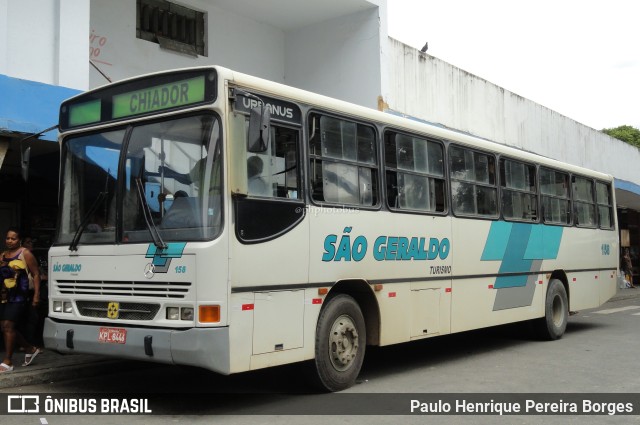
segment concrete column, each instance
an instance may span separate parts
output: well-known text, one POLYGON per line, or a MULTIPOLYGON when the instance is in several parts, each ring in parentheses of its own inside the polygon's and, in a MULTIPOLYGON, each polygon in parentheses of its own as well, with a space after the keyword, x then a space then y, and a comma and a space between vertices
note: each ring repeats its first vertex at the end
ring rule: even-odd
POLYGON ((57 85, 86 91, 89 87, 89 66, 90 8, 91 2, 86 0, 59 0, 57 18, 58 22, 57 29, 58 34, 57 85))
POLYGON ((9 47, 8 32, 8 0, 0 0, 0 74, 8 75, 7 63, 8 65, 8 51, 9 47))
POLYGON ((10 143, 9 139, 0 138, 0 169, 3 169, 2 168, 6 154, 10 145, 10 143))

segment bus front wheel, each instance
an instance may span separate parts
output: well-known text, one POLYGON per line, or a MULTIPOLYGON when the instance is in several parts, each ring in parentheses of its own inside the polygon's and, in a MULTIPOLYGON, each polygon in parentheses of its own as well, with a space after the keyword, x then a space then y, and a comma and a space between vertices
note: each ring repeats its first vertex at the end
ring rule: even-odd
POLYGON ((327 301, 320 313, 316 330, 315 353, 315 364, 317 383, 327 391, 340 391, 353 385, 360 371, 364 357, 366 342, 366 334, 364 318, 359 306, 351 296, 344 294, 340 294, 327 301))
POLYGON ((543 339, 550 340, 555 340, 561 338, 566 330, 569 314, 568 297, 564 286, 560 280, 554 279, 550 281, 545 300, 545 317, 537 320, 535 324, 538 335, 543 339))

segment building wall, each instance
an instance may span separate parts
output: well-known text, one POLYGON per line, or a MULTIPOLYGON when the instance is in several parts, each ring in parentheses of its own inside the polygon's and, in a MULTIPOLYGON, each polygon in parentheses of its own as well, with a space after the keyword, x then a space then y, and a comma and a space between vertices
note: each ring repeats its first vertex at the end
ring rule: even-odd
POLYGON ((379 17, 379 9, 373 8, 287 33, 285 44, 285 83, 291 85, 372 108, 377 108, 377 99, 381 92, 381 77, 380 54, 381 35, 379 17))
MULTIPOLYGON (((114 81, 133 76, 161 70, 216 64, 222 65, 238 71, 255 74, 258 69, 261 77, 281 82, 284 80, 284 32, 276 27, 254 21, 206 2, 193 0, 180 3, 197 10, 207 12, 207 56, 194 57, 176 52, 161 49, 158 44, 136 38, 136 2, 127 0, 112 0, 108 1, 92 0, 91 5, 91 58, 102 71, 114 81)), ((91 86, 95 87, 108 82, 93 68, 91 74, 91 86)))
POLYGON ((640 160, 640 150, 515 94, 432 56, 423 53, 396 40, 390 39, 389 59, 390 93, 385 100, 390 110, 466 132, 497 142, 513 146, 576 165, 611 174, 620 179, 640 185, 640 173, 636 172, 640 160))
POLYGON ((0 74, 53 85, 86 90, 89 86, 88 40, 89 26, 89 2, 82 0, 0 0, 0 74))
MULTIPOLYGON (((294 29, 281 28, 248 18, 204 0, 188 0, 180 3, 207 13, 207 56, 194 57, 161 49, 158 44, 136 38, 136 3, 128 0, 93 1, 91 3, 91 60, 113 81, 136 75, 167 69, 218 64, 238 71, 376 108, 377 97, 380 93, 380 53, 381 27, 377 7, 372 7, 363 11, 294 29)), ((91 69, 91 88, 105 84, 106 80, 97 70, 91 69)))

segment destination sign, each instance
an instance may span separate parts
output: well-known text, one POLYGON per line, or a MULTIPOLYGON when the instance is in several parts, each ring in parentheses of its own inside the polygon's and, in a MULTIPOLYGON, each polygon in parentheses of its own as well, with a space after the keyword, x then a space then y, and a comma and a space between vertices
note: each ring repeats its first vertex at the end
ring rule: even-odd
POLYGON ((69 126, 78 126, 96 122, 99 122, 101 118, 101 104, 100 99, 70 106, 69 111, 69 126))
POLYGON ((195 78, 125 93, 114 96, 112 101, 113 109, 112 118, 119 118, 136 115, 198 103, 204 101, 205 97, 205 79, 203 75, 195 78))
POLYGON ((141 116, 173 110, 213 103, 217 96, 217 75, 214 68, 203 69, 183 70, 151 75, 112 84, 83 94, 62 103, 60 110, 60 130, 64 131, 71 128, 100 124, 141 116))

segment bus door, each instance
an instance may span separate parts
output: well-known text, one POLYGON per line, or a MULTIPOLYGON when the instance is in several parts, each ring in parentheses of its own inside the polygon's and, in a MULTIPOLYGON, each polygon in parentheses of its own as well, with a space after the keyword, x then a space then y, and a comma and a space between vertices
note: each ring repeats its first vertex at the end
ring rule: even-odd
POLYGON ((232 195, 232 224, 235 235, 231 237, 230 250, 230 275, 232 304, 251 305, 253 331, 252 356, 278 351, 303 347, 303 324, 305 300, 305 288, 308 282, 308 223, 305 219, 306 211, 301 189, 300 150, 301 131, 299 125, 300 113, 295 105, 264 97, 259 102, 249 95, 237 94, 233 107, 236 112, 231 118, 232 143, 239 143, 243 146, 233 146, 235 162, 230 167, 236 167, 234 179, 240 182, 241 189, 232 195), (256 110, 260 113, 270 112, 271 117, 266 123, 269 132, 262 147, 249 143, 250 117, 256 110))

